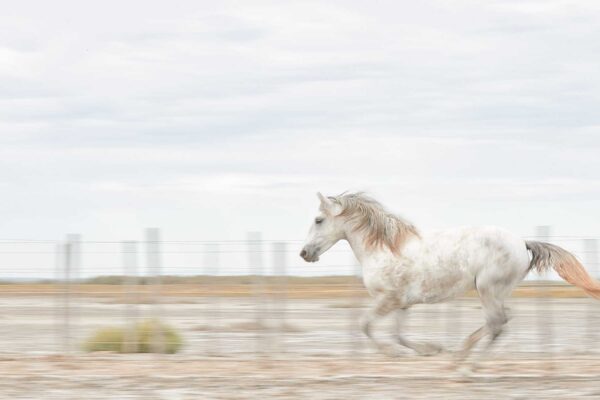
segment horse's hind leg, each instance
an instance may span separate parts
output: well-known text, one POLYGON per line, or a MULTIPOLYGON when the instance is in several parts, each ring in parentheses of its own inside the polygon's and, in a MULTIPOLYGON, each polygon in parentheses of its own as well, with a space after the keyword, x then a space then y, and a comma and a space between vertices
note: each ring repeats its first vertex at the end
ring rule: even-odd
POLYGON ((502 332, 504 327, 508 320, 505 312, 504 299, 513 287, 500 289, 496 288, 491 288, 485 285, 477 285, 477 289, 481 300, 486 320, 485 324, 470 335, 466 340, 461 351, 459 353, 459 361, 464 361, 469 355, 473 347, 484 337, 490 335, 490 340, 486 347, 486 351, 490 347, 502 332))

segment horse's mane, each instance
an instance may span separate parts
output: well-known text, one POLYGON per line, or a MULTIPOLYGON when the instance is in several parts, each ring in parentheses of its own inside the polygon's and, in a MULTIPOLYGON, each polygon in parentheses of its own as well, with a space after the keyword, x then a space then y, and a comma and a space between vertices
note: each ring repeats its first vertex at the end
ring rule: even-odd
POLYGON ((414 236, 419 237, 418 231, 414 225, 402 218, 389 212, 377 201, 362 192, 355 193, 345 193, 338 196, 330 197, 331 200, 339 204, 342 208, 340 215, 346 217, 353 226, 353 231, 361 231, 365 233, 365 243, 368 248, 374 248, 386 246, 394 253, 398 253, 407 239, 414 236))

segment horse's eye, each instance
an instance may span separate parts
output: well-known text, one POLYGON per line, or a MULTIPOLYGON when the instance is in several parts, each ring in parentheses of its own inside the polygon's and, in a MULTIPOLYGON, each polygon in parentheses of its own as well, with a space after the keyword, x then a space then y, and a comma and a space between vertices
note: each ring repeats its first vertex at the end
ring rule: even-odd
POLYGON ((316 218, 315 220, 315 224, 321 224, 323 222, 323 218, 316 218))

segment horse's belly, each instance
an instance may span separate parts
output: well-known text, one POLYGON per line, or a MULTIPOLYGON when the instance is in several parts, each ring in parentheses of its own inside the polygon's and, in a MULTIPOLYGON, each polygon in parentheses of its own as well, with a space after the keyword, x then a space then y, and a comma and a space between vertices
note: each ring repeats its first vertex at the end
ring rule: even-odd
POLYGON ((407 289, 407 294, 409 298, 416 302, 429 303, 435 303, 451 299, 461 295, 466 291, 474 287, 474 280, 468 272, 458 269, 449 269, 438 275, 427 274, 420 279, 415 280, 407 289))

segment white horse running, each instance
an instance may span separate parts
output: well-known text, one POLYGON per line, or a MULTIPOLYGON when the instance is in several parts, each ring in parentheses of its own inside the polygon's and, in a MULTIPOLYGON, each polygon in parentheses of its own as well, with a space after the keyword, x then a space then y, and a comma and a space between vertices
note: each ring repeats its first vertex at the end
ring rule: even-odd
MULTIPOLYGON (((486 319, 485 324, 469 336, 460 352, 460 359, 466 358, 475 344, 488 334, 492 344, 507 323, 504 302, 516 285, 533 269, 540 271, 553 267, 563 279, 581 288, 594 298, 600 298, 600 283, 592 279, 573 255, 560 247, 547 243, 524 240, 497 227, 482 227, 460 228, 421 234, 412 224, 388 212, 377 201, 360 193, 326 197, 318 193, 321 204, 300 255, 305 261, 316 262, 322 254, 340 240, 347 240, 363 269, 363 282, 370 295, 376 298, 375 306, 364 315, 361 324, 363 331, 384 352, 390 349, 374 339, 370 328, 375 320, 388 314, 393 310, 405 310, 414 304, 442 302, 456 297, 470 289, 476 289, 481 300, 486 319)), ((399 332, 397 338, 400 344, 424 355, 436 354, 442 349, 434 344, 409 341, 399 332)))

